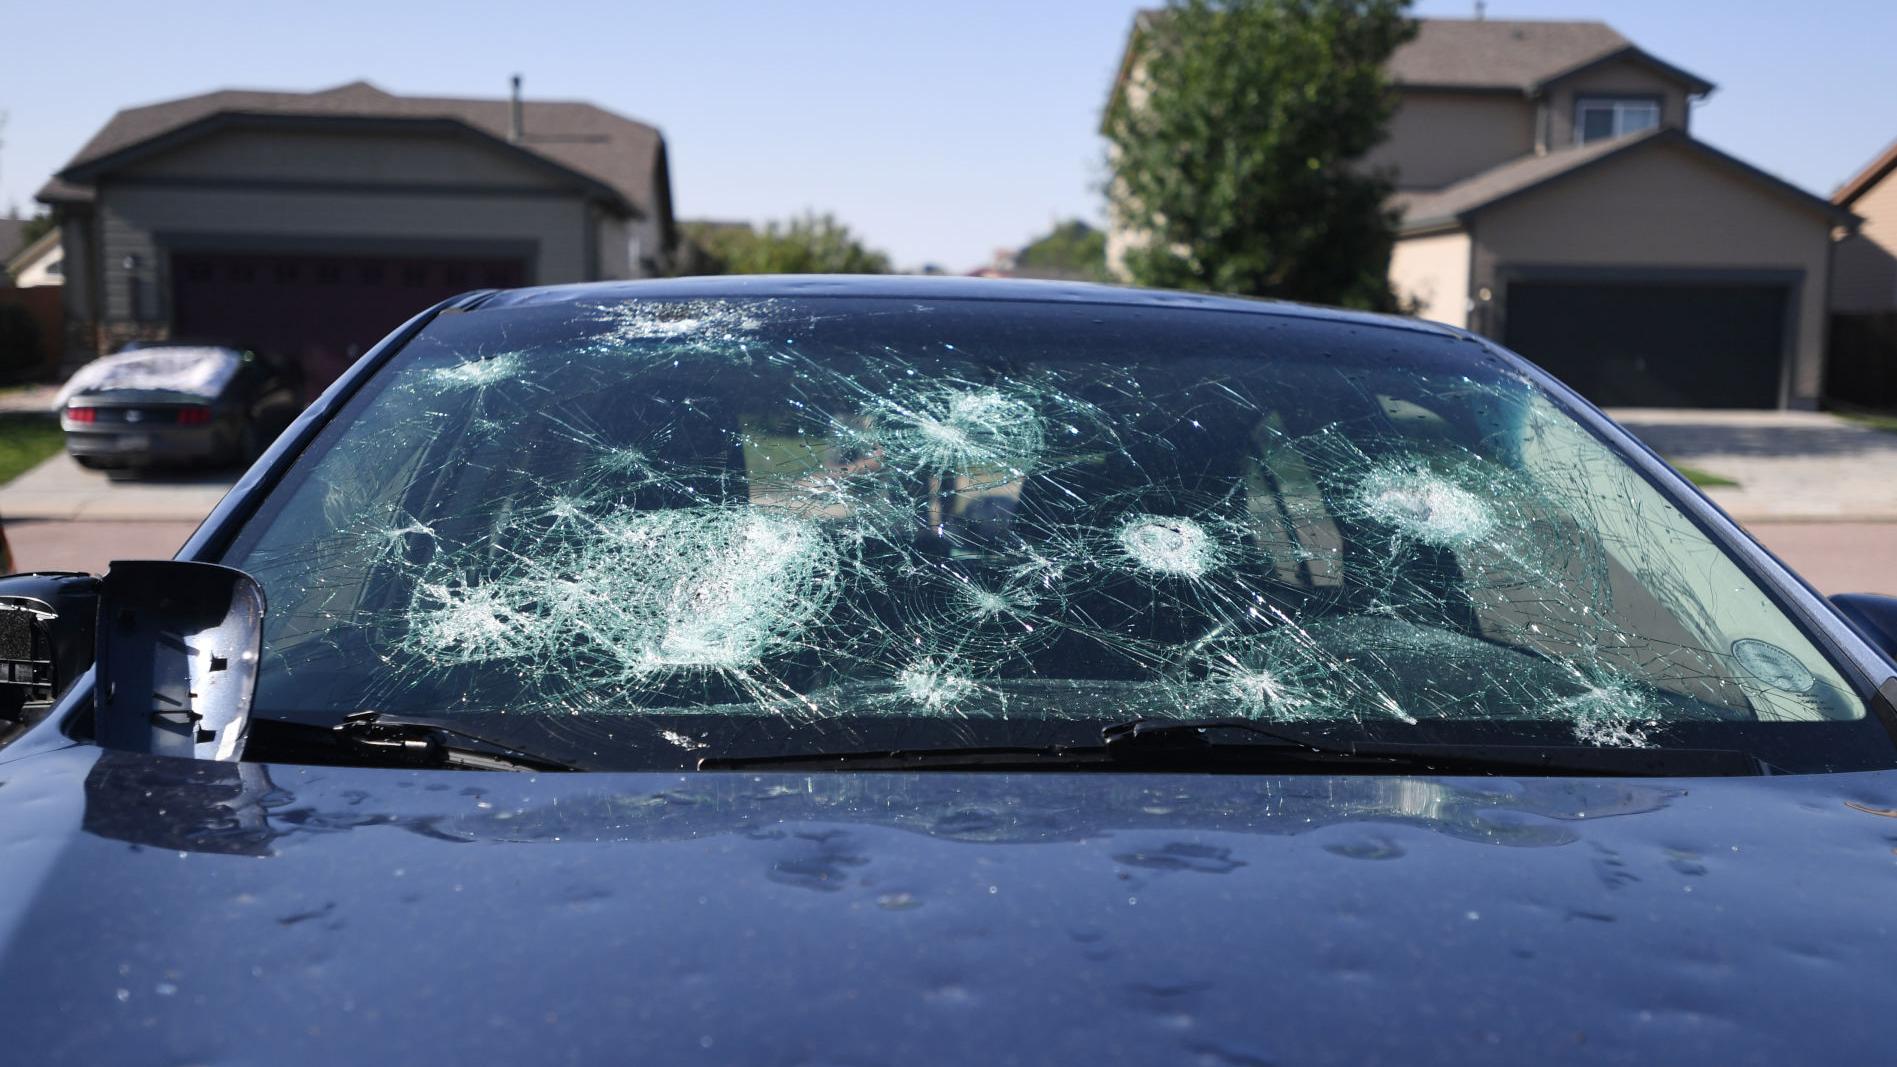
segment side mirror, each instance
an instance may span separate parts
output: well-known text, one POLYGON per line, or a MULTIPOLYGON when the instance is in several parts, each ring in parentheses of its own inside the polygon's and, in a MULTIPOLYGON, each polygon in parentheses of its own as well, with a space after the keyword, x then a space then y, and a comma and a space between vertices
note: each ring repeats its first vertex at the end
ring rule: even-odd
POLYGON ((242 570, 182 560, 113 562, 99 587, 94 717, 94 738, 105 748, 225 761, 240 759, 257 675, 265 602, 261 586, 242 570))
POLYGON ((1865 639, 1893 660, 1897 662, 1897 597, 1872 594, 1840 594, 1829 597, 1830 602, 1865 639))

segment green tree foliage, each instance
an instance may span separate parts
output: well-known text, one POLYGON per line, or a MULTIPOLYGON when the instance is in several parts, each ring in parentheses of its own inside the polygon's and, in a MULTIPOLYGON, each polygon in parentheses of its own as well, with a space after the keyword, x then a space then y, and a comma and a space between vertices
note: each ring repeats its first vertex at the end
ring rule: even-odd
POLYGON ((1021 275, 1095 281, 1106 280, 1105 234, 1078 218, 1059 223, 1048 233, 1037 238, 1022 248, 1016 255, 1015 268, 1021 275))
POLYGON ((714 274, 824 273, 861 274, 889 273, 891 264, 885 254, 868 248, 832 215, 809 213, 783 223, 771 222, 761 232, 746 226, 685 224, 684 231, 698 252, 690 266, 695 273, 714 274))
POLYGON ((1147 239, 1127 252, 1126 266, 1134 281, 1147 285, 1267 296, 1387 310, 1395 305, 1386 278, 1396 219, 1384 206, 1392 188, 1388 177, 1361 166, 1362 156, 1382 139, 1394 102, 1382 67, 1393 51, 1415 33, 1406 0, 1174 0, 1136 36, 1132 82, 1110 108, 1105 128, 1114 149, 1108 194, 1118 222, 1147 239))
POLYGON ((22 246, 32 243, 56 227, 56 221, 50 212, 42 212, 26 220, 27 224, 22 230, 22 246))

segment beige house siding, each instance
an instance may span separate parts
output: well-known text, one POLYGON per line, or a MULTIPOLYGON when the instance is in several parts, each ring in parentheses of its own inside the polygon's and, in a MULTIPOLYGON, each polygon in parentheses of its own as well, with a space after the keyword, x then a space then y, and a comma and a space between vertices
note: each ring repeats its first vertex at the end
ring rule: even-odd
POLYGON ((1642 65, 1624 61, 1604 65, 1558 81, 1548 89, 1544 105, 1546 111, 1544 148, 1550 151, 1575 144, 1575 109, 1578 98, 1594 95, 1618 96, 1649 95, 1660 97, 1662 126, 1687 130, 1690 118, 1686 87, 1642 65))
POLYGON ((1837 246, 1834 268, 1833 310, 1850 313, 1875 313, 1897 311, 1897 172, 1893 172, 1860 195, 1848 207, 1863 219, 1856 235, 1846 239, 1837 246))
POLYGON ((1535 151, 1535 107, 1519 94, 1494 94, 1405 91, 1389 125, 1389 137, 1365 156, 1366 167, 1395 167, 1397 187, 1407 189, 1439 188, 1535 151))
POLYGON ((1568 267, 1802 272, 1793 312, 1795 331, 1790 399, 1794 405, 1810 405, 1821 392, 1831 221, 1811 208, 1698 157, 1685 148, 1661 145, 1630 153, 1486 209, 1474 228, 1472 285, 1491 288, 1507 300, 1498 280, 1508 267, 1568 267))
POLYGON ((1416 316, 1458 327, 1467 326, 1471 237, 1466 231, 1454 232, 1400 239, 1394 246, 1389 271, 1390 284, 1400 300, 1417 302, 1416 316))

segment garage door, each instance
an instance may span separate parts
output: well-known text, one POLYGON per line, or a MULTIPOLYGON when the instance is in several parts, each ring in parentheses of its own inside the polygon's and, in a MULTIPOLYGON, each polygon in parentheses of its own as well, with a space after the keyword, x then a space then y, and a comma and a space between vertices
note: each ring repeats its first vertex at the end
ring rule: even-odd
POLYGON ((296 360, 304 369, 307 389, 312 395, 337 377, 354 359, 411 316, 442 299, 473 289, 524 285, 526 264, 517 258, 386 257, 201 253, 172 255, 172 321, 175 336, 242 343, 296 360))
POLYGON ((1769 408, 1778 406, 1790 289, 1781 285, 1586 284, 1516 282, 1507 286, 1504 343, 1558 377, 1601 406, 1643 406, 1769 408))

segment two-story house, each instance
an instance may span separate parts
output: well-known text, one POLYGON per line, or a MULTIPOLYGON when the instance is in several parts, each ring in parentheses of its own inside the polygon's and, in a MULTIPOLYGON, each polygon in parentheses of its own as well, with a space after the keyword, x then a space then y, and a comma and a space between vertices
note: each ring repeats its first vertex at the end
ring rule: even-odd
MULTIPOLYGON (((1399 101, 1385 140, 1365 162, 1394 173, 1400 227, 1390 266, 1391 284, 1422 316, 1496 337, 1603 404, 1746 407, 1815 407, 1821 389, 1832 230, 1853 224, 1852 214, 1691 137, 1692 110, 1712 93, 1713 84, 1647 53, 1603 23, 1427 19, 1387 65, 1399 101)), ((1145 26, 1136 22, 1130 53, 1145 26)))
POLYGON ((188 337, 232 341, 302 362, 310 385, 319 387, 390 330, 438 299, 472 289, 649 276, 667 272, 674 239, 666 145, 658 129, 587 103, 522 99, 513 98, 411 98, 360 81, 316 92, 220 91, 122 110, 113 116, 38 194, 56 213, 62 227, 68 359, 84 358, 136 338, 188 337))

